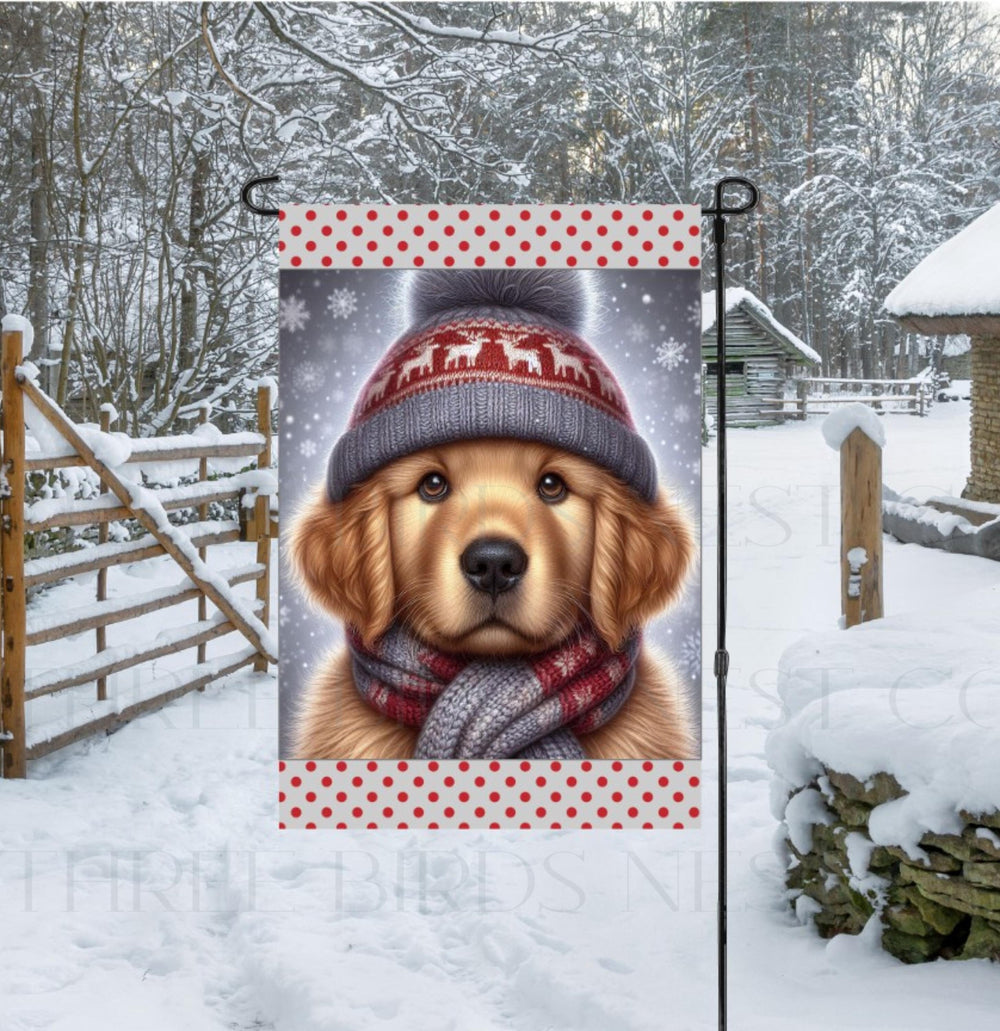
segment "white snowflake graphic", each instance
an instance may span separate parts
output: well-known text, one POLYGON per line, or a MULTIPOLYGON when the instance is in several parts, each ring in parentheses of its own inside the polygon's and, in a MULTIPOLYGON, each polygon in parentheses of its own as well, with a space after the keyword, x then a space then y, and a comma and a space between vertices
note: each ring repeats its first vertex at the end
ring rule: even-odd
POLYGON ((278 611, 279 626, 285 626, 290 622, 291 616, 291 611, 288 605, 281 604, 278 611))
POLYGON ((684 345, 672 337, 658 345, 654 361, 658 364, 671 371, 677 368, 687 360, 684 351, 684 345))
POLYGON ((700 330, 702 323, 702 316, 703 310, 701 298, 699 297, 692 301, 687 308, 687 313, 688 317, 700 330))
POLYGON ((681 403, 676 406, 673 413, 673 418, 676 423, 683 424, 689 422, 692 417, 691 409, 688 405, 681 403))
POLYGON ((317 452, 317 446, 315 442, 307 439, 300 442, 298 450, 303 457, 309 458, 314 456, 317 452))
POLYGON ((346 319, 357 310, 357 298, 355 292, 346 288, 334 290, 328 300, 326 309, 332 317, 346 319))
POLYGON ((646 342, 649 337, 649 330, 645 323, 638 321, 631 323, 626 333, 629 340, 636 344, 641 344, 646 342))
POLYGON ((306 392, 314 392, 324 384, 324 371, 318 363, 310 361, 304 361, 296 367, 292 374, 292 383, 294 388, 306 392))
POLYGON ((702 642, 700 630, 695 630, 685 637, 681 647, 681 660, 691 679, 698 679, 702 671, 702 642))
POLYGON ((310 314, 304 300, 296 294, 279 300, 279 329, 286 332, 297 332, 303 329, 310 318, 310 314))

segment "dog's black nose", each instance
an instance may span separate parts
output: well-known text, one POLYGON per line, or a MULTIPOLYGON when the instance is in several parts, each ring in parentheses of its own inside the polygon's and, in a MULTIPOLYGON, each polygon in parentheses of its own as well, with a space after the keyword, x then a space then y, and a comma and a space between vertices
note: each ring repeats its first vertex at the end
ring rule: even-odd
POLYGON ((525 573, 528 563, 528 556, 515 540, 501 538, 481 538, 472 542, 461 555, 460 566, 466 578, 477 590, 489 593, 494 600, 501 593, 514 587, 525 573))

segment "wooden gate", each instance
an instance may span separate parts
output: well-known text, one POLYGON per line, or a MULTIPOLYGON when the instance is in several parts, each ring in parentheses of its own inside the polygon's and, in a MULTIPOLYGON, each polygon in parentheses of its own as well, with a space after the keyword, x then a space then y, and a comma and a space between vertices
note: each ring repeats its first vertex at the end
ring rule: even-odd
POLYGON ((110 412, 102 410, 100 434, 77 425, 39 388, 22 364, 22 333, 2 333, 2 457, 5 482, 0 503, 0 609, 3 627, 0 690, 0 741, 3 777, 25 777, 27 759, 39 757, 92 734, 112 729, 250 664, 261 671, 276 660, 277 646, 269 629, 271 538, 277 536, 276 485, 271 469, 271 390, 262 384, 257 393, 258 432, 133 439, 109 436, 110 412), (33 472, 82 467, 99 477, 101 493, 97 497, 63 499, 26 507, 26 477, 33 472), (108 573, 113 567, 152 559, 168 555, 186 578, 178 584, 120 598, 108 598, 108 573), (107 646, 107 627, 193 600, 198 604, 198 621, 159 633, 150 643, 107 646), (196 660, 189 668, 153 678, 127 704, 108 694, 108 678, 187 649, 196 649, 196 660), (28 603, 28 590, 97 571, 95 603, 55 612, 28 603), (97 544, 25 562, 25 533, 97 524, 97 544), (83 688, 89 691, 85 720, 35 727, 32 721, 32 702, 83 688), (74 663, 38 670, 29 658, 43 645, 94 630, 95 652, 74 663), (122 465, 140 466, 198 460, 197 482, 156 490, 144 485, 141 473, 127 478, 122 465), (65 446, 25 455, 25 404, 62 438, 65 446), (207 548, 256 540, 256 562, 222 570, 209 568, 207 548), (231 632, 241 634, 247 643, 239 651, 207 659, 206 644, 231 632), (255 459, 256 469, 209 479, 211 460, 255 459), (128 540, 109 540, 109 527, 132 519, 143 532, 128 540), (210 505, 237 503, 239 519, 209 518, 210 505), (170 522, 168 511, 196 513, 196 521, 183 525, 170 522), (248 581, 257 584, 253 601, 238 596, 232 589, 248 581))

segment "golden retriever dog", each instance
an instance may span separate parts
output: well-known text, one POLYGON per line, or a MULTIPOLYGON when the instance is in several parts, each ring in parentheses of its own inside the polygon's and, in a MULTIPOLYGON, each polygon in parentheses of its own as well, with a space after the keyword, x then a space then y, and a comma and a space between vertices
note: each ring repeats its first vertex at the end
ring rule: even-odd
MULTIPOLYGON (((350 625, 366 644, 374 643, 395 620, 436 650, 458 656, 516 660, 543 652, 564 640, 583 617, 611 650, 618 650, 629 635, 678 599, 696 550, 689 516, 662 488, 655 501, 646 502, 619 479, 587 459, 549 445, 517 439, 475 439, 433 447, 393 460, 334 502, 320 486, 295 516, 288 540, 288 555, 300 585, 313 603, 350 625), (484 589, 483 566, 469 568, 469 554, 479 541, 500 550, 484 589)), ((327 657, 306 688, 297 719, 294 747, 296 758, 404 758, 413 756, 419 730, 384 717, 355 689, 350 652, 345 648, 327 657)), ((635 683, 625 702, 606 724, 579 738, 586 756, 598 759, 693 758, 698 752, 693 718, 681 684, 668 660, 643 644, 636 663, 635 683)))

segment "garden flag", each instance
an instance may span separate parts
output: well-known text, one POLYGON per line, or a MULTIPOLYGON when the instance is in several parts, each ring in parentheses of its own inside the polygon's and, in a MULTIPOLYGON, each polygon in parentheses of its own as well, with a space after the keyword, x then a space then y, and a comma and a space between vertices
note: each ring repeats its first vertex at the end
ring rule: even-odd
POLYGON ((280 429, 282 501, 280 607, 281 744, 279 818, 286 828, 689 828, 699 826, 702 674, 700 578, 701 371, 700 209, 693 206, 344 206, 289 206, 280 217, 280 429))

